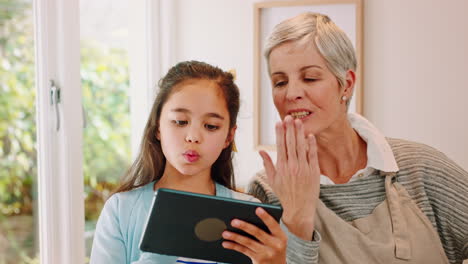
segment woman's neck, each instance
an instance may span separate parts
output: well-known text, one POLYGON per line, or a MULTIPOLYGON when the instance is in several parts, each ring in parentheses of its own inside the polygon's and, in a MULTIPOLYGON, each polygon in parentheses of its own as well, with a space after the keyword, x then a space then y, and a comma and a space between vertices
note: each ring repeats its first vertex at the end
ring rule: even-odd
POLYGON ((351 126, 346 117, 338 124, 317 135, 318 155, 320 168, 322 174, 330 178, 333 182, 338 184, 343 183, 347 183, 357 171, 366 167, 367 163, 367 144, 357 133, 351 126))
POLYGON ((210 171, 206 172, 202 172, 196 175, 185 175, 181 173, 167 162, 166 161, 166 166, 162 177, 155 183, 154 188, 155 190, 161 188, 166 188, 178 190, 203 194, 214 195, 216 194, 216 189, 214 181, 211 178, 210 171))

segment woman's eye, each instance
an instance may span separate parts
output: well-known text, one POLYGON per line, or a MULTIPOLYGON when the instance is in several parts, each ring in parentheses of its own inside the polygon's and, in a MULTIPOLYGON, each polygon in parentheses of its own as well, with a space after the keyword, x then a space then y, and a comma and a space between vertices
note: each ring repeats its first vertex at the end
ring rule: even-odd
POLYGON ((188 121, 184 120, 172 120, 172 124, 173 123, 178 126, 183 126, 188 124, 188 121))
POLYGON ((312 78, 304 78, 304 81, 307 82, 313 82, 317 80, 318 79, 312 78))
POLYGON ((219 126, 207 124, 205 124, 205 128, 211 131, 214 131, 219 129, 219 126))
POLYGON ((275 82, 274 85, 274 87, 281 87, 285 85, 286 85, 287 82, 285 81, 278 81, 280 82, 275 82))

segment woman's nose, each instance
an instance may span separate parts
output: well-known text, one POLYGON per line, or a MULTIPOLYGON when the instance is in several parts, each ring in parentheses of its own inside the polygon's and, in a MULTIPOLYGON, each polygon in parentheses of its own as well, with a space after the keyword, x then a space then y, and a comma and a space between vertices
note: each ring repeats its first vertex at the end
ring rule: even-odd
POLYGON ((290 82, 286 88, 286 99, 292 101, 300 99, 302 99, 304 95, 304 89, 300 83, 296 82, 290 82))

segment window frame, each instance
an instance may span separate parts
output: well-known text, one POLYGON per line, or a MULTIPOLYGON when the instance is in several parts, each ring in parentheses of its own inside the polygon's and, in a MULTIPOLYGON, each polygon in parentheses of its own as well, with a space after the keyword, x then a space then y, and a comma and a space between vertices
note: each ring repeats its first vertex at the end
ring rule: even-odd
POLYGON ((37 115, 38 186, 39 244, 40 263, 56 264, 61 263, 80 264, 85 263, 84 230, 84 213, 82 155, 82 126, 80 70, 79 11, 78 1, 43 0, 33 1, 35 34, 36 63, 37 115), (61 90, 61 98, 57 108, 51 104, 50 89, 52 79, 61 90), (54 119, 56 108, 60 114, 58 120, 54 119), (60 130, 56 129, 56 121, 60 121, 60 130))
MULTIPOLYGON (((36 106, 38 169, 38 222, 40 263, 57 264, 65 263, 74 264, 85 264, 85 232, 83 158, 82 150, 83 142, 83 120, 82 93, 80 71, 80 11, 79 1, 46 0, 33 1, 36 61, 36 87, 37 93, 36 106), (51 105, 50 88, 50 79, 61 89, 61 100, 58 106, 60 129, 56 131, 56 107, 51 105)), ((174 16, 175 4, 170 0, 131 0, 131 17, 144 17, 131 25, 129 55, 135 59, 130 59, 131 105, 131 118, 144 116, 143 126, 132 126, 132 151, 136 153, 144 126, 157 90, 157 82, 174 61, 174 16), (143 52, 137 52, 143 48, 143 52)))

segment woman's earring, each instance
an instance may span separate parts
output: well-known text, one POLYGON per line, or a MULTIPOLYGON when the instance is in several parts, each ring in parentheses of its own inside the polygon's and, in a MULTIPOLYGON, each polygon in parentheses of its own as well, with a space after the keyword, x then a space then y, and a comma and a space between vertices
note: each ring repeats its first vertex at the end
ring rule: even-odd
POLYGON ((346 101, 347 99, 347 98, 344 94, 341 99, 343 100, 341 101, 346 101))

